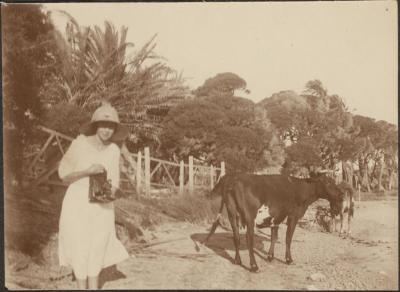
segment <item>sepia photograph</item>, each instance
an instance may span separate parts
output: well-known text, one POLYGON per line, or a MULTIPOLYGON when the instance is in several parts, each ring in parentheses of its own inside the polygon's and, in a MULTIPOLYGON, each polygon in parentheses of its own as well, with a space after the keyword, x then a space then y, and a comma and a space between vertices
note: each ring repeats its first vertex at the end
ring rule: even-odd
POLYGON ((398 203, 398 5, 396 1, 151 2, 101 2, 31 3, 1 2, 3 151, 4 289, 13 290, 290 290, 399 290, 398 203))

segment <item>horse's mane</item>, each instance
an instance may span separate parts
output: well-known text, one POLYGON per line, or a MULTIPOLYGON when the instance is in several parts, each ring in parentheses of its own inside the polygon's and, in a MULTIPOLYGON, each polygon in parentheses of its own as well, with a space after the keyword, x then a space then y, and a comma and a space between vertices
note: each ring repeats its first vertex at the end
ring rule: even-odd
POLYGON ((306 178, 299 178, 290 176, 290 179, 294 179, 298 181, 302 181, 308 183, 315 183, 320 182, 326 180, 332 180, 333 183, 335 181, 331 178, 323 174, 320 174, 315 176, 306 178))
POLYGON ((292 179, 296 181, 300 181, 310 183, 314 183, 318 181, 318 177, 301 178, 300 178, 292 176, 289 176, 290 179, 292 180, 292 179))

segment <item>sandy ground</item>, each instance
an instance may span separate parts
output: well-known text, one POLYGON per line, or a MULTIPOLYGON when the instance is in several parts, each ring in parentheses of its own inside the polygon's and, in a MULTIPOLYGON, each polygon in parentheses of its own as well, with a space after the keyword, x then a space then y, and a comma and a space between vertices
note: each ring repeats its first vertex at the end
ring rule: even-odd
MULTIPOLYGON (((285 265, 284 260, 285 247, 284 242, 286 225, 282 226, 279 231, 279 239, 275 249, 275 259, 271 262, 266 261, 266 251, 269 245, 269 230, 265 229, 256 236, 256 259, 260 269, 258 273, 252 273, 247 270, 249 263, 245 234, 241 234, 241 255, 243 266, 233 265, 234 249, 231 233, 219 228, 206 247, 198 244, 207 234, 207 227, 183 223, 165 224, 152 231, 155 245, 131 249, 131 258, 115 267, 106 270, 101 274, 102 289, 302 289, 339 289, 364 290, 369 289, 398 290, 398 200, 374 201, 357 203, 353 223, 353 233, 350 237, 342 238, 336 233, 324 233, 300 228, 296 229, 292 246, 292 255, 295 262, 291 265, 285 265), (310 276, 320 272, 320 279, 312 280, 310 276)), ((59 281, 41 282, 40 288, 50 288, 70 289, 76 286, 70 277, 59 281)), ((19 288, 8 282, 7 288, 19 288)), ((23 269, 20 276, 23 277, 23 269)))

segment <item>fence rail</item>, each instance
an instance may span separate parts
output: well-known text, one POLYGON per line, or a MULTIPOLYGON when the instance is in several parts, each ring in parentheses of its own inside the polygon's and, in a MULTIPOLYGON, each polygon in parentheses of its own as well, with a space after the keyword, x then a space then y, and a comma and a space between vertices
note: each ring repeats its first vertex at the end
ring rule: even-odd
MULTIPOLYGON (((221 167, 209 166, 195 164, 191 155, 186 165, 183 160, 178 163, 151 157, 149 148, 145 147, 143 152, 132 153, 123 145, 121 151, 120 163, 121 181, 121 188, 125 191, 129 192, 135 189, 138 194, 144 193, 149 196, 152 188, 156 187, 175 188, 181 193, 187 192, 191 193, 198 188, 205 188, 212 189, 221 176, 225 174, 225 165, 222 161, 221 167)), ((52 151, 53 156, 62 157, 68 147, 73 138, 46 127, 40 126, 38 129, 48 134, 48 138, 36 152, 28 154, 24 156, 25 162, 28 166, 25 169, 25 176, 33 180, 32 186, 36 186, 41 184, 56 185, 65 185, 59 179, 57 175, 57 171, 59 163, 59 159, 48 164, 43 158, 46 152, 52 151)))
POLYGON ((185 164, 183 160, 178 163, 173 162, 151 157, 149 148, 145 148, 143 154, 141 150, 137 153, 130 153, 124 146, 121 150, 124 168, 124 173, 128 174, 130 180, 136 187, 137 193, 143 191, 149 195, 151 186, 162 186, 178 188, 181 194, 186 190, 192 193, 197 188, 207 188, 212 189, 221 176, 225 174, 225 165, 223 161, 220 168, 212 166, 197 165, 193 164, 193 157, 190 155, 188 164, 185 164))

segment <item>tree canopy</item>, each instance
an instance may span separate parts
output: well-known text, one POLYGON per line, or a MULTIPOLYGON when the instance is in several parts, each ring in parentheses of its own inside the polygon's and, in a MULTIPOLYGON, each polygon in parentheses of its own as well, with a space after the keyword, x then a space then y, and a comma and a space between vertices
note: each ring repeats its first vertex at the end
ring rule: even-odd
POLYGON ((229 72, 220 73, 213 77, 206 80, 203 85, 197 88, 193 93, 197 96, 218 96, 223 95, 233 96, 236 90, 243 90, 246 92, 250 92, 246 88, 247 85, 245 80, 233 73, 229 72))
POLYGON ((278 140, 271 141, 273 136, 273 129, 259 122, 260 110, 254 103, 244 98, 226 96, 214 97, 202 99, 195 99, 182 103, 169 112, 165 120, 165 126, 162 137, 162 147, 165 153, 173 153, 181 159, 185 159, 190 155, 204 161, 215 165, 225 160, 227 167, 227 171, 246 171, 251 172, 269 165, 275 165, 283 162, 283 153, 281 145, 278 140))
POLYGON ((269 167, 282 167, 285 173, 296 174, 316 168, 335 169, 342 165, 344 178, 357 177, 365 190, 391 188, 394 175, 397 171, 398 145, 398 129, 396 125, 351 113, 347 108, 344 97, 330 92, 319 79, 309 80, 300 94, 290 89, 279 91, 257 103, 239 95, 249 93, 246 80, 232 72, 222 72, 205 80, 201 86, 193 90, 186 85, 184 76, 169 66, 164 58, 156 52, 156 35, 149 37, 149 41, 137 49, 133 43, 127 42, 128 27, 115 28, 111 22, 105 22, 103 26, 81 26, 71 15, 61 12, 68 19, 65 34, 55 29, 48 14, 44 13, 40 5, 32 4, 14 5, 2 6, 3 50, 3 97, 5 141, 4 146, 6 171, 16 177, 21 173, 21 158, 41 136, 31 131, 38 123, 75 137, 81 124, 90 118, 90 113, 103 101, 107 101, 117 108, 121 119, 132 131, 126 143, 129 150, 136 151, 150 145, 153 155, 166 159, 187 159, 190 154, 205 163, 216 165, 225 160, 228 172, 242 171, 257 172, 269 167), (127 55, 128 48, 133 51, 131 55, 127 55))
POLYGON ((54 28, 48 16, 44 13, 39 5, 26 4, 12 5, 2 5, 2 32, 3 54, 2 70, 3 74, 3 109, 5 125, 4 131, 5 141, 4 145, 6 174, 15 178, 19 178, 24 146, 29 143, 33 126, 41 122, 43 110, 42 103, 40 102, 41 86, 56 67, 56 54, 52 32, 54 28))

